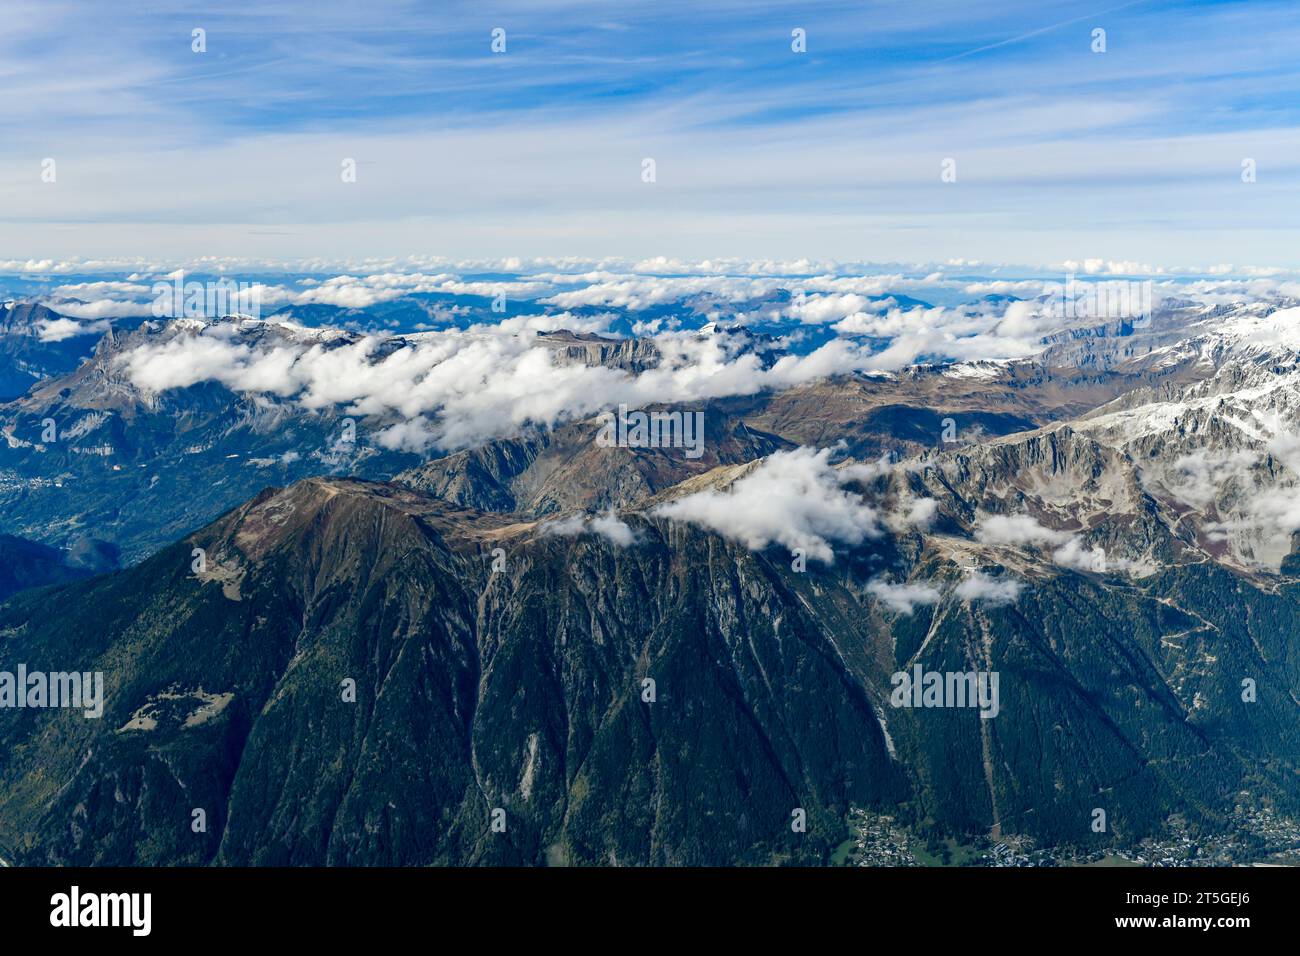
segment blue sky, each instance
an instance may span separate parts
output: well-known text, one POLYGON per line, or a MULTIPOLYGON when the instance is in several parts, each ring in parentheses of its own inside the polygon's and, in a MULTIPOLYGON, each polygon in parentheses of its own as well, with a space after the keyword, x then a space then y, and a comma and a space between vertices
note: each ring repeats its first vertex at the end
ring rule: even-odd
POLYGON ((1300 113, 1300 11, 1294 3, 1097 2, 625 3, 122 3, 6 0, 1 44, 0 259, 131 256, 354 257, 373 255, 831 258, 844 260, 939 261, 955 258, 1036 265, 1092 257, 1187 267, 1218 264, 1299 266, 1300 113), (791 29, 807 30, 807 54, 791 52, 791 29), (506 29, 507 52, 488 50, 494 27, 506 29), (356 183, 339 179, 346 157, 358 161, 356 183), (207 33, 207 53, 191 52, 191 30, 207 33), (956 159, 957 182, 939 180, 945 158, 956 159), (57 182, 40 181, 44 158, 56 160, 57 182), (642 159, 656 160, 656 182, 641 182, 642 159), (1090 51, 1094 28, 1106 30, 1106 53, 1090 51), (1244 159, 1256 161, 1257 182, 1240 181, 1244 159))

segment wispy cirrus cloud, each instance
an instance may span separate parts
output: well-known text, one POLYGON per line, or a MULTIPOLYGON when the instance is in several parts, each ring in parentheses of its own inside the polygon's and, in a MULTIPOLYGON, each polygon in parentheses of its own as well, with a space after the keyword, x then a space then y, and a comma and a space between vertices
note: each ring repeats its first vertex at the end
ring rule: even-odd
POLYGON ((598 258, 612 251, 644 259, 740 255, 781 260, 857 257, 1139 262, 1300 262, 1284 238, 1293 223, 1298 81, 1290 63, 1300 30, 1282 3, 1134 3, 1098 10, 1095 24, 1064 0, 1032 3, 820 5, 670 3, 615 9, 593 3, 449 5, 435 15, 401 0, 372 3, 362 21, 348 4, 288 2, 254 7, 108 9, 86 0, 10 4, 0 50, 7 92, 0 113, 10 134, 0 173, 0 255, 36 259, 95 251, 141 255, 350 254, 402 255, 432 246, 463 255, 533 255, 557 247, 598 258), (1237 176, 1244 156, 1258 161, 1260 178, 1248 187, 1237 176), (41 183, 39 162, 49 156, 60 164, 57 184, 41 183), (488 30, 507 30, 507 52, 491 54, 488 30), (1093 26, 1109 31, 1106 54, 1089 49, 1093 26), (940 183, 939 163, 956 158, 958 182, 940 183), (358 161, 357 183, 339 182, 344 157, 358 161), (657 159, 657 182, 640 181, 642 158, 657 159), (207 53, 191 53, 191 30, 207 30, 207 53), (808 53, 791 52, 790 32, 807 30, 808 53))

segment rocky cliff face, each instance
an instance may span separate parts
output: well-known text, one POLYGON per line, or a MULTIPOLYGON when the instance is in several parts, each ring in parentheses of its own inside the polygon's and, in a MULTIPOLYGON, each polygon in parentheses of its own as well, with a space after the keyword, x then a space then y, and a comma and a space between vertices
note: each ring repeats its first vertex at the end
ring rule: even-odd
MULTIPOLYGON (((650 528, 643 546, 618 550, 598 537, 565 538, 499 517, 457 510, 396 487, 314 480, 262 497, 139 568, 62 597, 72 616, 47 630, 36 618, 40 602, 11 608, 5 659, 60 660, 106 671, 109 701, 103 721, 5 711, 3 843, 29 862, 92 861, 273 863, 590 862, 696 863, 819 858, 840 834, 837 821, 849 804, 895 798, 902 790, 866 689, 814 617, 790 601, 778 574, 749 553, 718 555, 704 565, 670 550, 650 528), (797 806, 818 822, 813 838, 797 842, 788 825, 797 806), (207 549, 206 571, 190 573, 191 544, 207 549), (190 832, 191 809, 207 809, 208 834, 190 832), (506 548, 505 571, 492 573, 490 545, 506 548), (492 808, 506 810, 506 833, 490 831, 492 808), (356 703, 343 700, 344 680, 356 681, 356 703), (646 678, 657 681, 653 703, 642 698, 646 678)), ((688 542, 702 559, 720 543, 688 542)))
POLYGON ((53 601, 37 592, 0 608, 5 661, 48 670, 103 670, 108 691, 102 720, 64 711, 0 710, 0 844, 25 863, 578 863, 706 864, 821 861, 841 839, 849 806, 884 808, 953 832, 1019 832, 1052 842, 1087 843, 1091 809, 1106 806, 1113 824, 1105 840, 1131 840, 1156 827, 1173 808, 1212 821, 1243 782, 1283 799, 1295 768, 1297 651, 1283 636, 1300 614, 1293 586, 1265 589, 1222 569, 1171 569, 1142 584, 1036 566, 1032 588, 1008 605, 961 595, 966 531, 890 534, 798 574, 781 548, 754 552, 708 531, 644 514, 626 514, 632 544, 529 519, 460 509, 401 486, 315 478, 259 497, 133 570, 68 586, 53 601), (892 708, 890 674, 919 664, 926 670, 1000 672, 1000 713, 982 720, 975 710, 892 708), (940 599, 906 616, 875 600, 866 584, 882 575, 933 582, 940 599), (1240 704, 1241 676, 1259 681, 1260 704, 1240 704), (807 814, 807 832, 791 830, 794 810, 807 814), (193 830, 194 810, 204 810, 205 831, 193 830))
POLYGON ((99 331, 77 333, 76 325, 45 306, 33 303, 9 302, 0 304, 0 401, 8 401, 22 396, 34 385, 45 379, 74 371, 91 352, 99 336, 99 331), (64 332, 48 327, 62 319, 74 328, 64 332))
POLYGON ((694 475, 701 475, 721 465, 745 463, 794 445, 778 437, 762 432, 720 411, 716 405, 703 405, 699 410, 703 417, 701 454, 689 458, 682 448, 644 448, 612 446, 600 443, 601 421, 597 419, 532 433, 526 437, 499 440, 423 464, 398 476, 396 481, 455 503, 484 510, 521 512, 538 516, 580 510, 597 510, 631 507, 694 475))

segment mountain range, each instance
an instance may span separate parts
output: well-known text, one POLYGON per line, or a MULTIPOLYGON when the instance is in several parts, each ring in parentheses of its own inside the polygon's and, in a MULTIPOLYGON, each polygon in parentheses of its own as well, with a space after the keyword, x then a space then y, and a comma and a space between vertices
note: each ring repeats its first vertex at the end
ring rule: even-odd
MULTIPOLYGON (((0 408, 0 523, 13 593, 0 609, 4 668, 104 673, 104 717, 68 710, 0 709, 0 856, 25 864, 715 865, 830 862, 852 837, 853 813, 883 814, 933 841, 1025 843, 1069 854, 1126 853, 1179 827, 1245 841, 1243 808, 1300 816, 1300 647, 1300 506, 1300 311, 1292 301, 1219 303, 1169 300, 1144 324, 1106 322, 1045 334, 1032 357, 845 370, 640 404, 649 411, 702 413, 706 448, 609 447, 590 403, 454 448, 413 448, 392 405, 321 403, 217 371, 143 383, 131 355, 167 356, 217 339, 241 356, 338 357, 364 345, 373 364, 417 361, 442 333, 386 336, 269 318, 149 321, 107 332, 82 359, 42 366, 40 381, 0 408), (898 674, 997 674, 996 708, 899 705, 898 674)), ((774 381, 794 360, 779 336, 713 324, 670 339, 551 330, 529 340, 548 365, 618 383, 650 381, 682 351, 716 347, 732 368, 774 381)))

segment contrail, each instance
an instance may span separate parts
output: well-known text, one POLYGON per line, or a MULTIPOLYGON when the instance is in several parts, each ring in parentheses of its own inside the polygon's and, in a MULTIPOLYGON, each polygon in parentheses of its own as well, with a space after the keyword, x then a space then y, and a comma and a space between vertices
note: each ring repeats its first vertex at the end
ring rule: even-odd
POLYGON ((1134 6, 1148 0, 1130 0, 1130 2, 1093 13, 1073 18, 1043 27, 1024 34, 992 43, 941 59, 940 63, 952 61, 1011 44, 1054 30, 1063 26, 1091 19, 1134 6))

